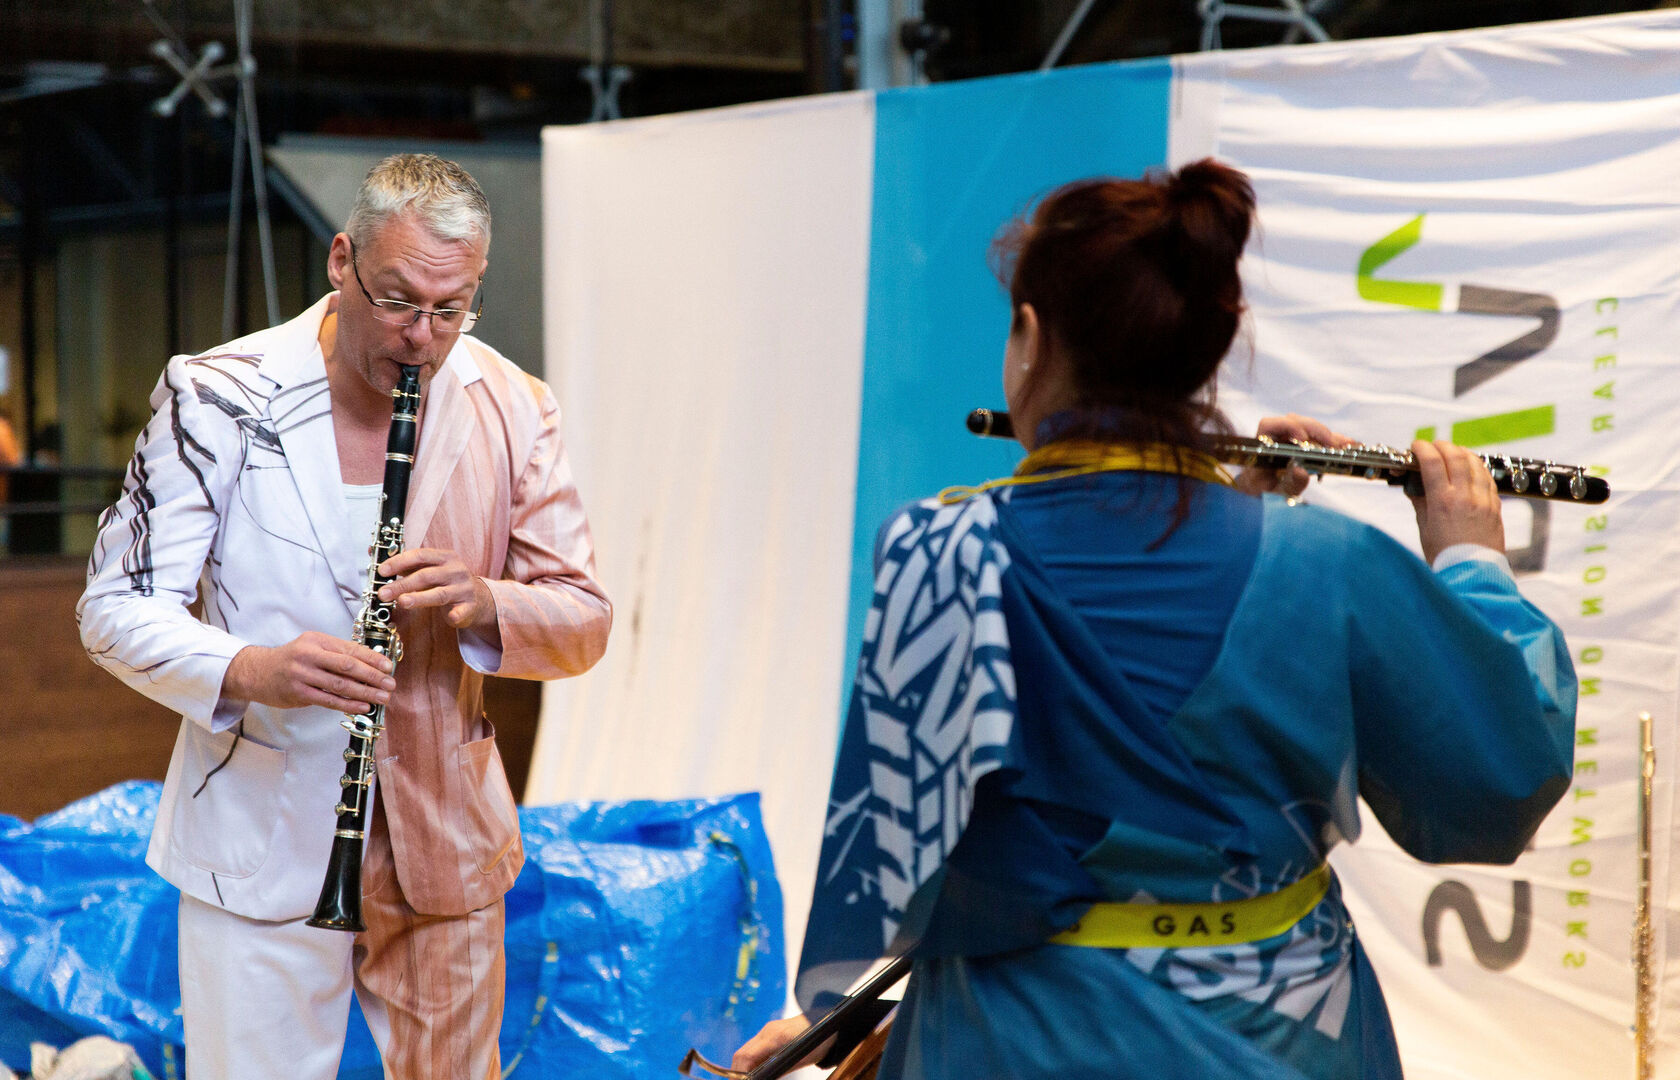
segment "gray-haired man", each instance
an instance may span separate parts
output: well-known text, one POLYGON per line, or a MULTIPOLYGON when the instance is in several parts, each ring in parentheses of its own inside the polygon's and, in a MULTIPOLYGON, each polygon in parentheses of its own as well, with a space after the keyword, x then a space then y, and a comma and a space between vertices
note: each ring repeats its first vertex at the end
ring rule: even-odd
POLYGON ((189 1074, 196 1078, 335 1077, 354 987, 392 1078, 496 1078, 503 980, 503 897, 523 865, 516 809, 481 702, 483 674, 548 679, 586 671, 604 650, 612 609, 594 579, 591 539, 560 440, 558 410, 548 388, 466 333, 478 319, 490 234, 490 214, 480 187, 458 166, 429 155, 396 155, 373 168, 327 258, 333 292, 294 320, 195 357, 174 357, 161 378, 120 499, 103 519, 79 616, 88 653, 121 680, 183 714, 147 861, 182 891, 180 960, 189 1074), (366 579, 399 366, 421 368, 422 400, 403 551, 380 566, 404 646, 399 667, 348 639, 366 579), (377 782, 362 867, 362 934, 307 927, 326 870, 347 740, 340 719, 385 704, 385 729, 374 748, 377 782))

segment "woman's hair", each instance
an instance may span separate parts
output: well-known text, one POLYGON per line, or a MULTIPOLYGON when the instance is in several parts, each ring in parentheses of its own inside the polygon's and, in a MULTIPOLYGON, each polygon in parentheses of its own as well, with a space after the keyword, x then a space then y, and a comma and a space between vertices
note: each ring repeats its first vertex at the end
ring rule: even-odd
POLYGON ((1243 173, 1206 158, 1172 173, 1154 172, 1140 180, 1094 179, 1070 183, 1049 194, 1027 215, 1006 225, 993 242, 993 268, 1010 293, 1014 309, 1031 303, 1052 346, 1070 365, 1081 407, 1052 436, 1107 436, 1196 447, 1211 433, 1230 433, 1230 426, 1214 404, 1214 376, 1235 335, 1245 308, 1237 265, 1249 235, 1255 207, 1254 191, 1243 173))

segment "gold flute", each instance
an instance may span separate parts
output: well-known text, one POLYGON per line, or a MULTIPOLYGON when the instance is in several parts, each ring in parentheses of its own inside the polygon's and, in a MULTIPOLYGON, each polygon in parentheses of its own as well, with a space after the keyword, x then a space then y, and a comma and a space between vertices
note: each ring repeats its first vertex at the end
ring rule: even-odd
POLYGON ((1637 880, 1632 947, 1635 984, 1635 1026, 1636 1080, 1651 1080, 1654 1066, 1654 1038, 1653 1011, 1656 995, 1653 957, 1654 939, 1651 917, 1652 878, 1652 826, 1651 807, 1655 765, 1655 754, 1652 737, 1652 715, 1642 711, 1639 715, 1641 745, 1639 781, 1636 816, 1637 860, 1637 880))

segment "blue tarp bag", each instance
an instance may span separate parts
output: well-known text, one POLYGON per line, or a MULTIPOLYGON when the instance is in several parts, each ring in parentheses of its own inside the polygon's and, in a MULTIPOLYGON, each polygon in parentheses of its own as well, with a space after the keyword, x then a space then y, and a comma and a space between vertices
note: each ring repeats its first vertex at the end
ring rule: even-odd
MULTIPOLYGON (((689 1045, 723 1058, 781 1010, 786 997, 781 898, 755 794, 710 799, 567 804, 519 810, 528 862, 507 898, 507 986, 501 1044, 504 1073, 511 1076, 669 1077, 689 1045)), ((103 1034, 133 1045, 159 1078, 182 1076, 184 1058, 177 971, 177 893, 143 864, 160 789, 154 782, 122 783, 29 824, 0 814, 0 1064, 27 1071, 30 1041, 65 1046, 89 1034, 103 1034)), ((357 1009, 353 1011, 340 1080, 379 1080, 378 1057, 357 1009)))

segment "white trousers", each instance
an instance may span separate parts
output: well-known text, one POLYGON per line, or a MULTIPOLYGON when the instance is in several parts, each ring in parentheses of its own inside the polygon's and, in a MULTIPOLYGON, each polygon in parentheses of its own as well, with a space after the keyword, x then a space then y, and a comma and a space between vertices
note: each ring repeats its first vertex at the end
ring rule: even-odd
POLYGON ((381 1055, 388 1053, 390 1026, 381 1002, 354 978, 352 952, 358 935, 306 926, 305 919, 277 923, 248 919, 182 894, 180 908, 180 977, 185 1025, 186 1075, 195 1080, 335 1080, 346 1034, 353 984, 381 1055))
POLYGON ((345 1038, 352 990, 361 1006, 389 1080, 498 1080, 501 1074, 498 1043, 505 985, 505 902, 459 916, 424 916, 408 905, 395 870, 383 802, 374 802, 362 864, 362 917, 368 928, 359 934, 308 927, 304 918, 283 922, 253 920, 183 895, 180 908, 180 966, 188 1077, 195 1080, 335 1080, 345 1038))

